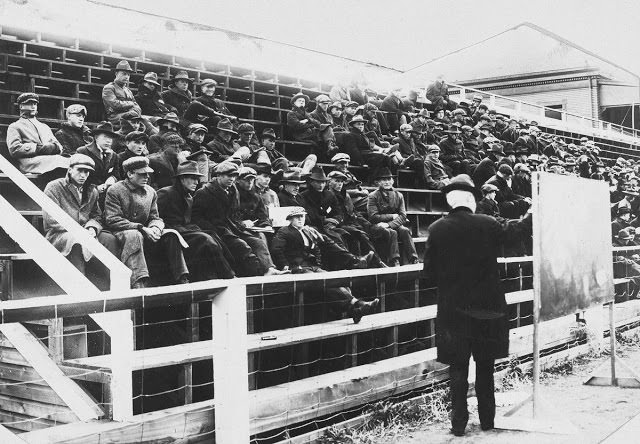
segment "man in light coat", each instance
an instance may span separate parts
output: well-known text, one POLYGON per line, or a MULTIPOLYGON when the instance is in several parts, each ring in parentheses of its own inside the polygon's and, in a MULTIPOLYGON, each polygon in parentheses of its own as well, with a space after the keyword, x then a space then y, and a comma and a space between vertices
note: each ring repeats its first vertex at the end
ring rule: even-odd
POLYGON ((141 117, 141 109, 136 101, 132 92, 128 87, 130 75, 134 72, 127 61, 123 60, 118 63, 115 68, 115 77, 114 81, 107 84, 103 87, 102 98, 107 118, 113 125, 119 127, 121 119, 127 119, 131 117, 141 117))

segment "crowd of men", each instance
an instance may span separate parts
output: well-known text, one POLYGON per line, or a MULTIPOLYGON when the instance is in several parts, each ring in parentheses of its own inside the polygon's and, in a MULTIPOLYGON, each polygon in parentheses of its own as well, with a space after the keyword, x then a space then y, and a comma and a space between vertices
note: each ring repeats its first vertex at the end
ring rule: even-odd
MULTIPOLYGON (((293 95, 285 132, 293 139, 311 144, 314 152, 298 163, 291 162, 275 147, 278 137, 272 128, 265 128, 258 136, 252 124, 240 121, 216 95, 217 81, 205 78, 196 86, 185 71, 177 72, 164 92, 155 72, 145 73, 134 94, 129 85, 133 71, 126 60, 114 67, 114 80, 103 87, 102 97, 106 119, 90 130, 85 123, 87 108, 77 103, 66 108, 66 120, 56 132, 37 118, 39 99, 36 93, 23 93, 17 101, 21 117, 9 126, 6 143, 12 160, 23 172, 40 174, 38 181, 47 194, 132 270, 131 287, 144 287, 157 275, 167 283, 183 283, 197 280, 414 264, 418 262, 402 194, 392 187, 399 167, 415 171, 415 188, 441 190, 458 174, 468 174, 482 193, 476 212, 506 219, 518 219, 526 213, 531 202, 531 173, 538 170, 611 181, 616 241, 628 240, 621 230, 640 226, 637 167, 620 158, 612 168, 605 168, 596 145, 585 138, 574 144, 542 132, 535 123, 503 116, 484 104, 480 95, 456 102, 449 97, 446 83, 440 78, 426 89, 426 99, 394 89, 385 99, 358 84, 347 88, 336 85, 328 95, 320 94, 312 101, 304 92, 293 95), (349 170, 350 165, 368 166, 370 190, 349 170), (272 227, 272 210, 288 206, 285 227, 272 227), (328 175, 317 163, 334 164, 328 175)), ((74 241, 57 222, 45 215, 47 238, 82 271, 92 255, 74 241)), ((336 299, 348 307, 362 309, 354 319, 373 307, 354 298, 347 289, 338 289, 336 299)))

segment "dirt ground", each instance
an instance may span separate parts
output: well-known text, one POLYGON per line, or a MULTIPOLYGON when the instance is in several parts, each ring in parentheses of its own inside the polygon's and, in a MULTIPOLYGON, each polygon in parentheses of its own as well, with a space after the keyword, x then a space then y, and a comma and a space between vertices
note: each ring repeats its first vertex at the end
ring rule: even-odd
MULTIPOLYGON (((450 422, 434 423, 389 439, 380 440, 378 444, 475 443, 516 443, 520 444, 533 443, 577 443, 584 444, 599 443, 640 412, 640 389, 626 388, 585 386, 582 381, 604 362, 609 362, 608 355, 593 359, 578 359, 572 367, 562 368, 542 375, 540 389, 541 397, 549 405, 549 413, 556 419, 564 419, 570 421, 577 430, 577 434, 569 435, 503 430, 481 431, 473 397, 469 399, 470 420, 464 437, 455 437, 449 433, 450 422)), ((640 347, 637 342, 633 345, 627 345, 618 347, 618 355, 632 368, 640 374, 640 347)), ((497 404, 506 399, 505 405, 519 396, 529 394, 532 387, 523 385, 507 392, 505 396, 497 396, 497 404)), ((503 405, 498 407, 496 418, 505 413, 511 406, 503 405)), ((618 376, 625 376, 619 371, 618 376)))

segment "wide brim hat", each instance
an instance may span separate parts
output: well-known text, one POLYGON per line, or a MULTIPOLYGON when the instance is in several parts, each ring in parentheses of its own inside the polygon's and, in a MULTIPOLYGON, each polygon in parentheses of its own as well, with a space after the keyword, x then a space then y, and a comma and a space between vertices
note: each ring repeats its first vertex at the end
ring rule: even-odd
POLYGON ((188 73, 185 71, 178 71, 173 77, 170 82, 170 85, 174 85, 177 80, 185 80, 189 82, 191 84, 193 83, 193 79, 189 77, 188 73))
POLYGON ((271 164, 265 163, 260 163, 256 164, 254 169, 258 175, 261 174, 266 174, 271 176, 275 174, 276 173, 273 169, 271 164))
POLYGON ((355 123, 367 123, 367 121, 364 117, 360 115, 355 115, 348 123, 349 125, 353 125, 355 123))
POLYGON ((474 184, 470 177, 466 174, 460 174, 451 179, 451 181, 446 186, 441 189, 442 193, 445 194, 451 191, 458 190, 471 192, 476 198, 480 198, 480 194, 474 184))
POLYGON ((188 160, 179 164, 176 171, 174 177, 187 176, 196 176, 201 177, 205 175, 198 171, 198 163, 192 160, 188 160))
POLYGON ((92 134, 95 138, 98 134, 105 134, 110 136, 113 138, 117 138, 122 137, 117 133, 113 131, 113 126, 110 122, 102 121, 92 130, 92 134))
POLYGON ((328 181, 328 179, 324 171, 321 167, 314 167, 311 172, 306 178, 308 180, 324 181, 328 181))
POLYGON ((372 177, 373 180, 383 179, 384 178, 393 178, 393 176, 391 172, 388 167, 384 167, 377 170, 372 177))
POLYGON ((277 140, 277 136, 274 129, 272 128, 265 128, 262 133, 261 136, 261 138, 270 138, 274 140, 277 140))
POLYGON ((121 61, 117 63, 113 70, 115 72, 120 71, 124 71, 132 73, 136 73, 135 72, 131 67, 128 61, 124 60, 121 60, 121 61))
POLYGON ((166 114, 161 118, 156 121, 156 125, 159 126, 165 123, 171 122, 177 125, 182 129, 184 129, 184 126, 180 121, 176 113, 172 112, 166 114))
POLYGON ((307 95, 301 92, 296 94, 291 98, 291 104, 293 105, 298 98, 304 98, 305 100, 305 106, 309 104, 310 100, 310 97, 307 95))
POLYGON ((461 134, 461 132, 456 125, 450 125, 444 132, 448 134, 461 134))
POLYGON ((144 82, 148 82, 153 84, 161 88, 161 84, 157 81, 158 77, 156 73, 154 72, 149 72, 144 75, 144 76, 142 80, 144 82))
POLYGON ((225 119, 220 120, 217 125, 217 130, 220 131, 224 131, 229 132, 233 134, 238 134, 233 128, 233 126, 228 118, 223 118, 225 119))
POLYGON ((304 184, 305 182, 306 181, 302 180, 300 175, 297 171, 293 173, 287 174, 286 173, 280 181, 280 183, 304 184))

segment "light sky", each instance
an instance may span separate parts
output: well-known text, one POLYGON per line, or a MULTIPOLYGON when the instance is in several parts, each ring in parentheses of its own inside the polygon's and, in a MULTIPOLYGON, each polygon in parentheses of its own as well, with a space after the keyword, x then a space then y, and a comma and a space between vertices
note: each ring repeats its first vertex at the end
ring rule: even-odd
POLYGON ((409 69, 431 59, 479 41, 525 21, 532 22, 640 75, 640 0, 613 0, 605 1, 583 0, 459 0, 453 1, 415 0, 411 1, 385 0, 230 0, 184 0, 180 3, 173 0, 94 0, 95 3, 106 3, 159 14, 240 32, 346 57, 372 62, 403 70, 409 69))

